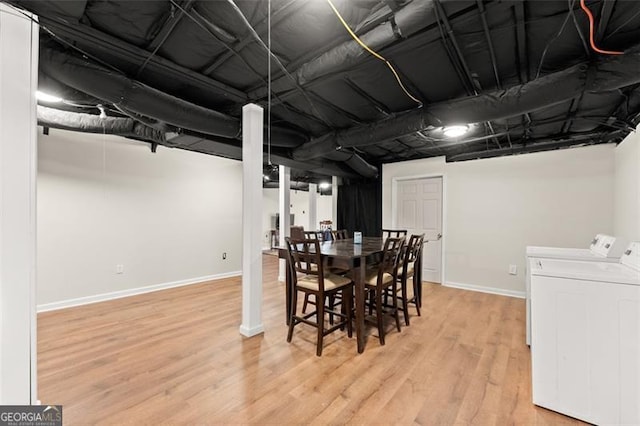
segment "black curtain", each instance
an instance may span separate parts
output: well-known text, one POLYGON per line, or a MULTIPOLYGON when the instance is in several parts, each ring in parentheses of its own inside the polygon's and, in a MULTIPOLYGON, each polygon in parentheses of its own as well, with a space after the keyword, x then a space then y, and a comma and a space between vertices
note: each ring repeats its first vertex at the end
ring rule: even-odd
POLYGON ((346 229, 352 238, 354 230, 362 232, 363 236, 381 236, 382 222, 382 188, 380 180, 374 182, 354 183, 344 184, 338 187, 337 224, 336 229, 346 229))

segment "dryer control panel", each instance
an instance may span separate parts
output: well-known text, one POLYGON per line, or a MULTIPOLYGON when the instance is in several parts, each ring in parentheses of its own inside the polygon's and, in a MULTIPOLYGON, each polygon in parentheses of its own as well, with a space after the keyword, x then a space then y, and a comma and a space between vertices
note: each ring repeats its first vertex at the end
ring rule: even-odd
POLYGON ((625 265, 640 272, 640 242, 631 242, 623 254, 620 259, 620 263, 625 265))
POLYGON ((626 242, 622 239, 604 234, 598 234, 591 243, 590 248, 591 252, 600 256, 617 258, 621 257, 625 250, 626 246, 626 242))

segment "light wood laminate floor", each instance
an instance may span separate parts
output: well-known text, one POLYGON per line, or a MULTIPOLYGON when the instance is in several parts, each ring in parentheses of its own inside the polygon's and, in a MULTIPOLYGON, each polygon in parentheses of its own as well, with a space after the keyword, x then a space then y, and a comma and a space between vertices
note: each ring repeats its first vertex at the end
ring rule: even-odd
POLYGON ((369 329, 365 353, 356 354, 356 341, 339 332, 327 337, 322 357, 315 357, 315 330, 303 325, 297 327, 291 344, 286 343, 283 284, 277 282, 277 257, 264 255, 264 335, 248 339, 240 336, 241 303, 240 278, 220 280, 38 315, 39 396, 43 404, 62 404, 65 424, 225 424, 229 423, 276 424, 499 424, 574 424, 578 421, 535 406, 531 403, 530 352, 524 341, 524 300, 425 284, 423 317, 413 316, 411 324, 399 333, 390 327, 386 346, 380 347, 374 329, 369 329))

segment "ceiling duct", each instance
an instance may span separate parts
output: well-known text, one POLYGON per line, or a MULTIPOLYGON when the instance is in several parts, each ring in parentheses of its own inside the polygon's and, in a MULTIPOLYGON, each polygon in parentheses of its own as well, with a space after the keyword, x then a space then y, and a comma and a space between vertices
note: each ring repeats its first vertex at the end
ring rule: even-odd
MULTIPOLYGON (((90 62, 52 49, 41 50, 40 66, 47 75, 68 86, 106 102, 112 103, 121 110, 151 118, 176 127, 210 135, 232 139, 240 138, 241 125, 239 119, 196 105, 167 94, 131 79, 123 75, 90 62)), ((309 139, 305 136, 293 129, 271 126, 271 145, 275 147, 291 148, 296 147, 309 139)), ((355 153, 345 153, 341 155, 332 154, 332 159, 343 161, 363 177, 376 177, 379 171, 355 153)), ((265 133, 264 143, 268 140, 265 133)))
MULTIPOLYGON (((59 52, 53 49, 42 49, 40 59, 40 66, 47 75, 68 86, 126 110, 181 128, 185 128, 207 134, 229 138, 241 138, 240 119, 190 103, 150 87, 116 72, 95 64, 87 60, 59 52)), ((294 130, 281 128, 274 126, 271 130, 271 142, 273 146, 294 147, 306 141, 306 136, 294 130)))
POLYGON ((434 126, 438 127, 455 124, 469 124, 504 119, 537 110, 570 100, 584 92, 604 92, 614 90, 640 82, 640 44, 629 49, 622 55, 605 57, 593 62, 578 64, 561 71, 546 75, 530 82, 503 90, 437 103, 370 124, 355 127, 324 135, 308 142, 294 150, 293 155, 296 160, 305 160, 326 155, 341 147, 354 147, 370 145, 383 141, 409 134, 434 126))
MULTIPOLYGON (((37 110, 37 124, 46 127, 72 131, 116 135, 158 144, 192 151, 205 153, 238 160, 242 160, 242 147, 232 140, 207 138, 200 135, 185 133, 171 135, 145 125, 129 117, 108 117, 102 118, 98 115, 65 111, 38 105, 37 110)), ((357 156, 344 154, 348 159, 343 156, 334 156, 336 161, 343 161, 359 174, 356 174, 338 166, 335 162, 319 160, 300 162, 278 153, 273 152, 270 159, 275 164, 280 164, 294 169, 307 170, 323 175, 354 178, 368 174, 370 176, 377 175, 377 169, 363 161, 358 164, 357 156)), ((266 153, 263 160, 268 161, 266 153)))
MULTIPOLYGON (((436 22, 434 10, 435 4, 433 0, 414 0, 395 12, 394 18, 358 36, 362 42, 374 51, 378 51, 398 40, 407 37, 436 22)), ((316 58, 306 63, 296 70, 290 73, 301 86, 324 75, 342 71, 350 68, 359 63, 370 54, 365 50, 354 40, 350 39, 320 55, 316 58)), ((294 88, 294 84, 288 76, 283 76, 271 82, 273 89, 279 93, 294 88)), ((261 87, 248 94, 251 99, 260 99, 267 95, 266 89, 261 87)))
POLYGON ((52 128, 90 133, 100 133, 118 135, 127 137, 131 137, 161 144, 168 144, 165 138, 165 133, 147 126, 131 118, 115 117, 100 118, 100 116, 92 114, 68 112, 38 105, 37 110, 37 121, 39 125, 52 128))

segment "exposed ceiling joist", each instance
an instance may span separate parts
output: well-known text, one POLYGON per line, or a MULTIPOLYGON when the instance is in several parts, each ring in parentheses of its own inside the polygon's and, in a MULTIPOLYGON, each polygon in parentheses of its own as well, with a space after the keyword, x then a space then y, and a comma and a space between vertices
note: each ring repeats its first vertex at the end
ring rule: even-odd
MULTIPOLYGON (((80 24, 71 25, 71 24, 47 17, 40 17, 41 25, 47 28, 57 36, 80 46, 90 46, 100 49, 107 54, 119 57, 128 62, 140 66, 148 55, 148 52, 133 45, 124 43, 120 40, 87 26, 80 24)), ((206 91, 214 91, 217 96, 236 102, 244 102, 248 100, 245 93, 231 86, 188 69, 158 56, 155 56, 149 60, 147 67, 152 68, 157 72, 173 76, 173 78, 186 81, 206 91)))

